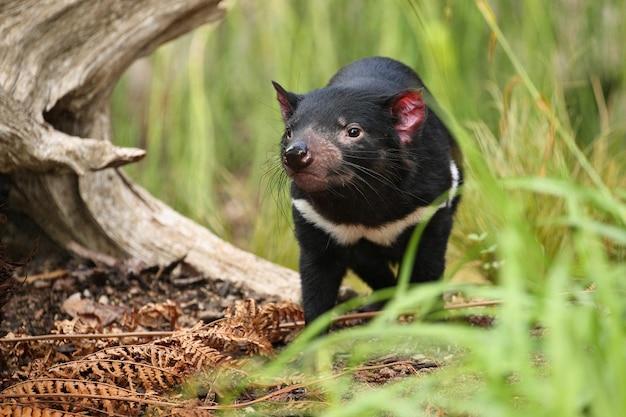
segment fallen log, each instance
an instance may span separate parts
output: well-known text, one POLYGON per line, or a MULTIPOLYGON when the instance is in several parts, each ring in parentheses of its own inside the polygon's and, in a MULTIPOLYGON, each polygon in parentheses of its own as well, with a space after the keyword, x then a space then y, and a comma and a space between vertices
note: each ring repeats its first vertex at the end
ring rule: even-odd
POLYGON ((110 95, 118 79, 135 60, 150 53, 160 45, 203 24, 220 20, 226 12, 222 0, 107 0, 96 2, 88 0, 6 0, 0 3, 0 173, 10 175, 9 207, 27 214, 53 240, 66 249, 80 246, 118 259, 137 258, 147 263, 167 264, 185 255, 185 262, 210 277, 240 283, 261 294, 290 299, 297 298, 297 274, 235 247, 169 207, 132 182, 118 167, 144 157, 145 152, 139 149, 117 147, 111 142, 110 95))

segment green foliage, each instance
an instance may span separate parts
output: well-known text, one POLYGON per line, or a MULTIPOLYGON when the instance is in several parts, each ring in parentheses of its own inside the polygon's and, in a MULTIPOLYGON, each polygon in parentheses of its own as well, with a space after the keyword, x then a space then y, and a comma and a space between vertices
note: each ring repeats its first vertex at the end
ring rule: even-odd
POLYGON ((276 150, 282 125, 269 80, 275 79, 296 92, 319 87, 342 65, 365 55, 387 55, 416 68, 438 101, 438 107, 463 148, 468 179, 449 251, 447 281, 398 292, 384 315, 369 325, 311 340, 318 326, 313 326, 262 373, 266 376, 298 371, 322 377, 330 373, 335 354, 349 351, 355 364, 377 354, 406 350, 444 353, 445 368, 426 377, 412 378, 373 390, 358 389, 344 380, 324 379, 318 384, 327 394, 321 416, 425 416, 429 405, 441 406, 452 415, 510 416, 626 416, 626 266, 624 262, 626 242, 626 61, 626 2, 614 1, 580 2, 568 0, 515 2, 475 0, 420 1, 340 0, 241 2, 236 4, 218 28, 202 29, 159 50, 144 66, 132 69, 114 93, 115 138, 120 143, 148 148, 148 160, 127 169, 131 175, 164 200, 241 246, 277 262, 294 267, 298 249, 291 233, 286 183, 278 176, 276 150), (489 331, 429 321, 429 306, 437 305, 442 293, 456 288, 471 296, 501 298, 495 327, 489 331), (414 309, 423 320, 400 326, 391 319, 396 312, 414 309), (447 282, 496 281, 497 286, 469 287, 447 282), (545 329, 540 336, 531 336, 538 323, 545 329))

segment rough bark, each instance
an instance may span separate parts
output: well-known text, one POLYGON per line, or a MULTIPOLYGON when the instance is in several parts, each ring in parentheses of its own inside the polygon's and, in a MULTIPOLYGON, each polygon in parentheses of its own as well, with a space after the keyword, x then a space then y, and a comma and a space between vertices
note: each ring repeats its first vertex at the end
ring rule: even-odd
POLYGON ((0 132, 0 173, 7 173, 18 170, 27 170, 36 172, 69 171, 82 175, 89 171, 94 171, 106 168, 118 166, 141 159, 146 153, 140 149, 115 147, 108 141, 78 138, 53 129, 48 125, 38 122, 28 115, 28 111, 23 107, 5 94, 0 94, 0 132))
POLYGON ((297 285, 296 274, 234 247, 170 208, 130 181, 117 167, 141 158, 145 152, 140 149, 115 147, 111 142, 109 99, 115 83, 133 61, 151 52, 160 45, 204 23, 220 20, 225 12, 221 0, 0 0, 0 172, 10 174, 12 185, 10 204, 25 212, 55 241, 69 249, 75 242, 87 248, 118 258, 135 257, 149 263, 167 263, 186 254, 186 262, 212 277, 241 283, 260 293, 295 299, 297 285))

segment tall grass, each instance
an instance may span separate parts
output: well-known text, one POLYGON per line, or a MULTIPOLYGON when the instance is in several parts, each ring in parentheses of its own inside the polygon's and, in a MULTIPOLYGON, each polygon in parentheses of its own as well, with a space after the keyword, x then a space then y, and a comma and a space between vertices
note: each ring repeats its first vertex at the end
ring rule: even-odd
POLYGON ((148 189, 237 244, 285 265, 294 266, 298 248, 292 236, 285 187, 262 179, 275 163, 281 124, 269 79, 276 79, 295 92, 321 87, 338 67, 365 55, 387 55, 401 60, 417 70, 438 101, 438 108, 463 147, 468 180, 451 240, 446 281, 398 292, 384 315, 369 325, 313 339, 314 325, 258 376, 267 377, 296 371, 315 376, 326 400, 315 412, 326 416, 426 416, 433 405, 444 408, 451 415, 511 416, 626 416, 626 266, 624 262, 626 242, 626 46, 626 2, 526 1, 298 1, 276 0, 261 2, 241 1, 235 5, 219 28, 203 29, 157 51, 146 66, 133 69, 114 93, 115 136, 119 142, 147 147, 150 157, 128 170, 148 189), (394 352, 425 353, 439 358, 447 366, 427 377, 411 378, 373 390, 354 384, 349 377, 323 379, 332 372, 333 357, 347 351, 354 365, 375 354, 394 352), (488 331, 428 320, 442 293, 454 289, 472 296, 501 298, 495 327, 488 331), (398 325, 391 319, 396 311, 414 310, 421 319, 409 325, 398 325), (489 280, 498 285, 467 288, 462 282, 489 280), (139 80, 148 80, 144 89, 138 87, 139 80))
MULTIPOLYGON (((297 1, 275 0, 261 4, 240 0, 218 28, 206 28, 157 51, 148 63, 133 68, 114 93, 115 134, 118 142, 147 147, 150 157, 128 170, 152 192, 233 242, 279 263, 294 266, 297 253, 291 229, 285 188, 273 183, 270 166, 274 165, 281 124, 269 80, 276 79, 293 90, 304 91, 322 86, 339 66, 366 55, 387 55, 401 60, 417 69, 444 110, 452 113, 462 128, 472 130, 473 140, 490 170, 498 177, 529 175, 567 177, 579 182, 589 179, 562 133, 569 132, 608 188, 623 188, 624 122, 618 118, 626 109, 626 97, 620 86, 626 66, 614 56, 624 56, 625 29, 618 23, 625 6, 609 2, 585 8, 567 0, 546 4, 541 1, 495 4, 498 20, 524 71, 515 68, 473 1, 422 2, 388 1, 383 8, 377 1, 297 1), (524 82, 530 76, 537 90, 530 95, 524 82), (556 115, 548 118, 545 107, 556 115)), ((482 184, 474 180, 470 166, 470 178, 450 251, 450 261, 463 258, 468 248, 489 249, 503 219, 497 207, 493 213, 483 203, 482 184), (483 242, 467 238, 487 234, 483 242)), ((531 224, 538 224, 540 216, 553 217, 563 213, 563 202, 535 195, 526 212, 531 224)), ((543 227, 537 236, 551 259, 569 233, 556 233, 543 227)), ((491 257, 485 253, 479 271, 465 274, 494 277, 491 257)))

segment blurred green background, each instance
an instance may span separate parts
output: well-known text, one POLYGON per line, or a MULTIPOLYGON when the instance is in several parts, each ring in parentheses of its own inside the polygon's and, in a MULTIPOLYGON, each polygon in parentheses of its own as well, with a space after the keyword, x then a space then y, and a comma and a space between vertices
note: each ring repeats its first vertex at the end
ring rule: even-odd
MULTIPOLYGON (((282 126, 270 81, 275 80, 299 93, 323 86, 339 67, 364 56, 381 55, 397 58, 416 69, 441 105, 471 136, 495 176, 537 175, 565 177, 583 181, 585 177, 549 122, 525 91, 521 78, 497 42, 474 1, 338 0, 275 0, 261 1, 241 0, 233 4, 224 21, 214 27, 203 28, 158 50, 154 55, 134 65, 115 90, 113 99, 114 135, 119 144, 147 148, 148 158, 127 168, 127 172, 157 196, 226 239, 271 260, 295 268, 298 249, 291 232, 287 185, 276 176, 277 148, 282 126)), ((528 0, 519 2, 495 1, 490 3, 507 39, 540 92, 544 104, 553 108, 610 189, 623 188, 626 97, 624 92, 626 36, 624 2, 559 0, 528 0)), ((485 206, 470 166, 468 183, 449 252, 450 262, 462 258, 469 249, 489 250, 501 219, 485 206)), ((560 202, 538 198, 525 204, 529 223, 539 226, 538 237, 549 256, 555 253, 568 234, 541 230, 541 218, 557 217, 563 208, 560 202)), ((490 268, 498 266, 487 251, 481 256, 477 271, 463 268, 467 276, 494 276, 490 268)))
POLYGON ((440 114, 457 136, 464 153, 467 180, 449 249, 445 281, 399 292, 384 314, 371 324, 339 332, 311 343, 304 335, 288 347, 270 374, 292 369, 314 379, 326 394, 317 406, 325 416, 433 416, 443 408, 448 416, 564 416, 601 417, 626 415, 626 1, 538 0, 511 1, 461 0, 241 0, 233 4, 224 21, 212 28, 204 28, 165 46, 130 69, 113 93, 114 139, 120 144, 147 148, 149 157, 125 170, 155 195, 226 239, 271 260, 295 268, 298 248, 292 233, 286 182, 279 175, 277 152, 282 125, 270 80, 276 80, 297 93, 320 87, 343 65, 364 56, 383 55, 396 58, 415 68, 438 101, 440 114), (411 378, 383 387, 355 387, 349 376, 324 378, 333 372, 334 355, 348 351, 355 366, 375 354, 433 351, 446 366, 428 377, 411 378), (450 289, 450 281, 494 282, 499 285, 462 287, 467 296, 503 300, 502 308, 495 309, 496 325, 488 331, 452 323, 440 324, 429 312, 450 289), (408 309, 418 315, 413 323, 399 325, 392 317, 408 309))

